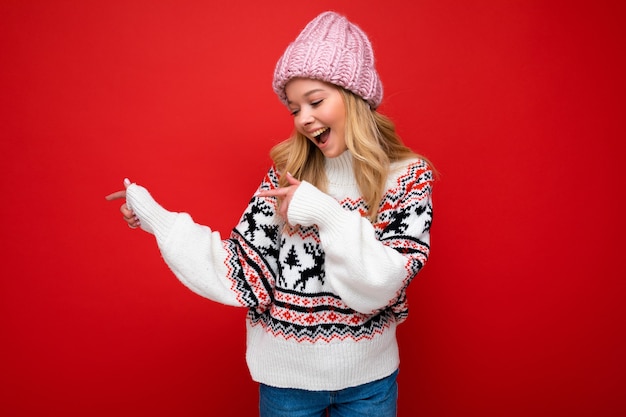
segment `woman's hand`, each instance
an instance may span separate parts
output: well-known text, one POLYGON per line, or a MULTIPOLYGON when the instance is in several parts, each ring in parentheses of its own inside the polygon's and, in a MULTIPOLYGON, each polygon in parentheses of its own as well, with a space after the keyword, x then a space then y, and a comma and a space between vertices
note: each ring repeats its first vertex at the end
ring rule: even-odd
MULTIPOLYGON (((139 218, 135 215, 131 208, 125 202, 120 208, 123 218, 127 223, 130 228, 135 229, 141 225, 139 218)), ((130 181, 128 179, 124 179, 124 185, 125 189, 120 191, 115 192, 106 196, 105 199, 109 201, 126 198, 126 189, 130 185, 130 181)))
POLYGON ((293 196, 301 182, 296 179, 289 173, 287 173, 286 176, 289 185, 288 186, 271 190, 265 190, 259 191, 256 195, 260 197, 277 197, 279 200, 279 210, 278 214, 282 217, 287 221, 288 221, 287 215, 290 202, 293 196))

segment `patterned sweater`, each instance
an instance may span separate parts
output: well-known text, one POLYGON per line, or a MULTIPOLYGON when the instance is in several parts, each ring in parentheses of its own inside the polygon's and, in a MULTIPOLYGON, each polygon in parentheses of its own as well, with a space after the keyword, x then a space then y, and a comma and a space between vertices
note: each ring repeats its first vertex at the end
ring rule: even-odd
MULTIPOLYGON (((329 181, 328 192, 324 193, 309 183, 302 182, 290 202, 287 221, 296 228, 285 227, 285 221, 278 216, 275 197, 253 197, 227 240, 208 227, 196 224, 188 214, 167 211, 156 203, 145 188, 132 183, 127 190, 127 201, 141 221, 143 229, 155 234, 162 257, 180 281, 197 294, 224 304, 247 308, 247 363, 253 380, 272 386, 317 390, 338 390, 383 378, 394 372, 400 364, 395 327, 407 317, 406 288, 428 259, 432 216, 431 191, 433 176, 425 162, 419 159, 393 163, 377 219, 373 224, 363 215, 367 210, 357 188, 352 166, 352 155, 347 151, 338 157, 326 160, 326 171, 329 181)), ((278 187, 279 173, 272 166, 261 183, 260 190, 278 187)))

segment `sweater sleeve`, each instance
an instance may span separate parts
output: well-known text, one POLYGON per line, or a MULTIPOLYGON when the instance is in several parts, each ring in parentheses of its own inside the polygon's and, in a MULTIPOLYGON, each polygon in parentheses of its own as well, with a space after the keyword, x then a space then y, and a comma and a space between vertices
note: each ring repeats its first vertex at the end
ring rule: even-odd
POLYGON ((330 285, 350 308, 367 315, 388 307, 395 308, 403 302, 406 287, 427 261, 430 248, 430 227, 432 219, 431 189, 433 177, 425 162, 419 161, 410 165, 405 172, 395 178, 395 184, 387 191, 381 203, 376 223, 372 223, 358 212, 344 209, 338 201, 306 182, 302 182, 291 201, 288 214, 289 222, 305 226, 316 224, 319 229, 320 240, 325 252, 325 269, 330 285))
MULTIPOLYGON (((224 304, 264 310, 270 304, 277 266, 278 243, 277 238, 280 224, 272 199, 253 198, 228 239, 223 239, 219 233, 206 226, 195 223, 189 214, 170 212, 159 205, 145 188, 132 183, 127 189, 127 202, 141 221, 142 228, 154 234, 160 251, 166 263, 178 279, 192 291, 202 296, 224 304)), ((272 184, 268 180, 274 176, 271 170, 260 188, 271 188, 272 184)))

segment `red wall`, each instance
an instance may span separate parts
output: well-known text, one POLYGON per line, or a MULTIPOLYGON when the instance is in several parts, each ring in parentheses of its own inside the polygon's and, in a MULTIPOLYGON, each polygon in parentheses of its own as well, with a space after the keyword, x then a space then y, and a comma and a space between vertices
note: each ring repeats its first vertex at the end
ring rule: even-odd
POLYGON ((8 416, 227 416, 256 415, 257 392, 245 366, 244 311, 216 305, 189 292, 166 268, 150 235, 128 229, 119 217, 118 204, 104 201, 104 195, 120 188, 125 175, 146 186, 168 209, 189 211, 197 220, 228 234, 268 166, 267 150, 291 132, 291 118, 270 89, 275 60, 306 22, 325 9, 334 8, 362 26, 372 38, 386 93, 382 111, 394 119, 407 143, 433 160, 442 175, 436 186, 432 259, 410 290, 411 316, 401 327, 400 416, 613 416, 626 414, 624 212, 624 179, 625 15, 619 1, 455 1, 451 0, 271 2, 253 1, 3 1, 0 5, 0 234, 1 278, 0 291, 0 414, 8 416))

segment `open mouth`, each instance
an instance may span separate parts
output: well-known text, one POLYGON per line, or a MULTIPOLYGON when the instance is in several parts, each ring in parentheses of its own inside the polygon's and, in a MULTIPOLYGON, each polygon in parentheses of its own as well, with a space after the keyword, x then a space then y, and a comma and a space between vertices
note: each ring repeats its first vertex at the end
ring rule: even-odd
POLYGON ((324 144, 328 140, 330 132, 330 128, 328 127, 324 127, 312 133, 312 136, 315 140, 317 142, 320 144, 324 144))

